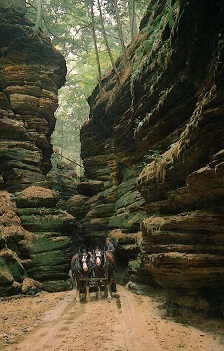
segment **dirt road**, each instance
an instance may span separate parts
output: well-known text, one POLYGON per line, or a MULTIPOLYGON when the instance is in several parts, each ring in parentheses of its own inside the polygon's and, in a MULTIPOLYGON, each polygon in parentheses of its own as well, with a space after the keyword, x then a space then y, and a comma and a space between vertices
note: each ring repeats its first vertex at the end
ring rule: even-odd
POLYGON ((25 298, 21 301, 14 302, 14 311, 12 307, 7 317, 3 317, 9 302, 0 301, 0 317, 5 318, 4 328, 2 339, 8 337, 8 345, 3 343, 0 347, 1 351, 110 351, 175 351, 179 350, 190 351, 224 351, 224 336, 223 323, 215 321, 206 321, 197 328, 172 321, 163 317, 165 311, 161 307, 161 302, 152 297, 134 294, 122 286, 118 286, 118 291, 111 300, 104 299, 96 301, 95 294, 91 293, 91 301, 86 303, 79 303, 74 301, 74 291, 47 295, 47 299, 55 298, 49 304, 49 310, 46 309, 46 299, 43 295, 37 304, 38 297, 25 298), (16 319, 16 308, 24 311, 20 306, 26 306, 27 325, 35 323, 35 328, 27 327, 23 334, 16 333, 18 324, 23 325, 24 319, 16 319), (38 315, 36 309, 42 302, 45 306, 45 313, 37 318, 38 322, 34 322, 34 314, 38 315), (11 327, 14 331, 14 337, 10 339, 11 327), (14 323, 10 322, 10 314, 14 323), (51 306, 55 300, 55 307, 51 306))

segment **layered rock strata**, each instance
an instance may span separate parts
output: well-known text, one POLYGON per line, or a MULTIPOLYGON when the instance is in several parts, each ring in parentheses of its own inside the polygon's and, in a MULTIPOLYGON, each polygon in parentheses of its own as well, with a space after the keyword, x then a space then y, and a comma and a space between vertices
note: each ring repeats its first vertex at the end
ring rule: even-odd
POLYGON ((187 303, 189 308, 195 308, 195 304, 201 299, 199 306, 207 306, 206 310, 219 309, 218 304, 214 307, 215 296, 222 296, 224 271, 223 252, 223 200, 224 196, 223 155, 224 48, 223 44, 224 36, 223 25, 224 15, 222 1, 173 1, 169 3, 152 0, 141 23, 139 35, 127 49, 127 65, 121 57, 116 63, 119 74, 119 79, 111 68, 102 79, 102 90, 97 86, 89 99, 90 109, 90 118, 81 129, 82 156, 85 169, 86 183, 102 182, 102 189, 95 189, 95 193, 81 191, 82 196, 73 201, 85 201, 85 211, 79 212, 83 228, 88 236, 93 240, 102 238, 109 233, 117 243, 118 256, 130 258, 140 253, 139 264, 135 271, 139 275, 148 273, 148 283, 153 280, 168 290, 169 306, 187 303), (176 298, 178 294, 195 296, 185 301, 176 298), (173 288, 177 293, 170 293, 173 288))
POLYGON ((32 233, 32 237, 30 241, 29 253, 32 265, 26 268, 27 275, 40 282, 45 290, 52 291, 56 291, 69 288, 69 282, 65 282, 67 281, 71 255, 72 236, 75 228, 75 220, 73 216, 58 208, 57 205, 59 198, 58 193, 53 190, 35 186, 31 186, 22 191, 17 193, 15 200, 17 208, 17 213, 19 216, 24 229, 32 233))
POLYGON ((34 33, 32 23, 25 19, 23 11, 17 12, 12 9, 6 9, 0 8, 0 151, 0 278, 0 295, 20 293, 34 293, 40 289, 54 291, 68 288, 68 271, 75 225, 74 217, 58 209, 59 194, 49 188, 53 183, 46 180, 46 175, 51 168, 51 161, 52 147, 50 138, 55 126, 55 118, 54 113, 58 104, 57 96, 58 90, 65 82, 66 67, 64 57, 53 48, 48 38, 39 33, 34 33))
POLYGON ((9 191, 16 191, 21 190, 34 183, 45 180, 45 176, 51 167, 50 158, 52 151, 52 147, 50 142, 50 138, 55 126, 55 120, 54 113, 57 107, 57 90, 64 84, 66 71, 65 62, 63 56, 54 49, 47 38, 39 34, 33 32, 33 24, 17 13, 1 9, 0 14, 1 18, 0 35, 1 64, 0 77, 0 129, 1 133, 0 146, 0 172, 9 191))

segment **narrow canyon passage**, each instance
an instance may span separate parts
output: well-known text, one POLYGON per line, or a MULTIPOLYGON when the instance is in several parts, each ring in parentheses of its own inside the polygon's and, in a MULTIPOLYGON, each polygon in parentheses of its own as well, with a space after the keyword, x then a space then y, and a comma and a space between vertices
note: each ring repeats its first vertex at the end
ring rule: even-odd
MULTIPOLYGON (((111 300, 104 299, 100 300, 95 300, 95 294, 91 292, 91 299, 88 303, 83 302, 79 303, 74 301, 75 290, 64 293, 63 298, 55 299, 56 294, 49 294, 48 297, 56 300, 53 308, 46 309, 36 326, 20 337, 15 338, 12 344, 2 346, 1 351, 60 351, 90 351, 94 350, 105 351, 109 350, 114 351, 175 351, 179 350, 192 351, 224 351, 224 334, 221 322, 207 321, 195 327, 185 324, 177 323, 164 317, 165 311, 159 297, 153 297, 134 294, 122 286, 118 286, 118 291, 111 300)), ((1 310, 0 315, 3 320, 3 315, 7 316, 5 305, 0 301, 1 310)), ((34 306, 36 297, 25 297, 21 306, 26 306, 28 299, 33 299, 32 304, 34 306)), ((43 297, 41 303, 45 303, 43 297)))

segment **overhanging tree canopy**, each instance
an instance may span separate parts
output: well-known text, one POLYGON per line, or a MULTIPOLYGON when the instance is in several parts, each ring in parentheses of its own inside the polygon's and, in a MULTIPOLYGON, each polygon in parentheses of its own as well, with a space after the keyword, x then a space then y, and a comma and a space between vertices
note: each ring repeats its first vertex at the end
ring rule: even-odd
POLYGON ((62 52, 66 59, 68 71, 66 85, 60 90, 59 99, 59 107, 57 111, 57 122, 55 131, 52 137, 52 142, 55 148, 63 155, 72 159, 79 160, 80 151, 79 132, 81 126, 88 117, 89 111, 87 99, 97 83, 101 80, 101 76, 121 53, 125 54, 124 51, 125 47, 131 40, 136 30, 136 23, 143 13, 148 3, 146 0, 131 0, 127 1, 121 0, 106 1, 100 0, 80 0, 76 1, 64 0, 59 2, 55 0, 42 0, 37 1, 31 0, 26 2, 27 16, 36 24, 35 31, 39 26, 45 34, 51 38, 52 44, 62 52))

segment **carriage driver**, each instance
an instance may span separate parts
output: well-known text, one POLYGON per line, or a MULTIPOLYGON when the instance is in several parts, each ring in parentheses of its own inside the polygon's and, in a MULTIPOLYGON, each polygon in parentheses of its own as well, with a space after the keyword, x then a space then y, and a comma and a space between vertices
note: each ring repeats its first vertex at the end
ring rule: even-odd
POLYGON ((107 252, 111 252, 113 255, 115 252, 115 248, 113 244, 110 239, 111 238, 107 238, 106 241, 107 252))
MULTIPOLYGON (((115 248, 113 243, 112 243, 110 238, 108 238, 106 240, 106 244, 107 250, 106 252, 110 253, 114 257, 115 252, 115 248)), ((117 291, 116 287, 115 276, 115 266, 113 266, 112 277, 112 282, 111 289, 112 287, 112 292, 116 292, 117 291)))

